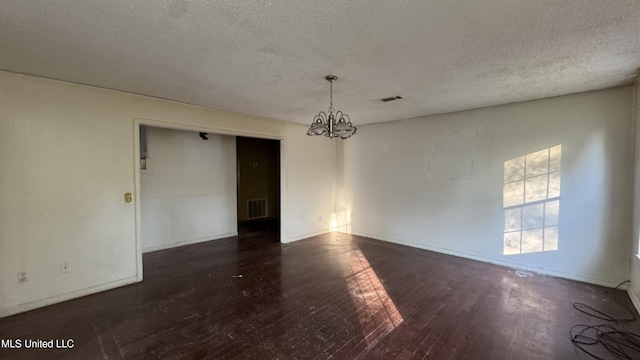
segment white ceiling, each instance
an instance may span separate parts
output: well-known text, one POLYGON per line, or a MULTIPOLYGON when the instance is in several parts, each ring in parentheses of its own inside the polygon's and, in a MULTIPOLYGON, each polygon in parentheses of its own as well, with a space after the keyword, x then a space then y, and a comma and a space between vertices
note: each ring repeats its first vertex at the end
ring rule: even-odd
POLYGON ((96 0, 1 0, 0 5, 0 69, 158 97, 215 108, 309 124, 316 112, 328 109, 328 85, 323 76, 334 73, 339 79, 334 86, 334 106, 350 115, 355 125, 416 117, 631 84, 640 65, 640 0, 474 0, 386 1, 170 0, 104 1, 96 0), (377 99, 398 95, 406 99, 382 104, 377 99))

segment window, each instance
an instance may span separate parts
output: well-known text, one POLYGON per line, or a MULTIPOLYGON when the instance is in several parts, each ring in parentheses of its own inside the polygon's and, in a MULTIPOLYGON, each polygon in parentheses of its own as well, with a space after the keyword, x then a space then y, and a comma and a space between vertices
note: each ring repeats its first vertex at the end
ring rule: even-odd
POLYGON ((560 199, 560 179, 561 145, 552 147, 509 160, 504 162, 503 206, 505 211, 504 242, 503 255, 509 255, 558 250, 558 234, 560 199))

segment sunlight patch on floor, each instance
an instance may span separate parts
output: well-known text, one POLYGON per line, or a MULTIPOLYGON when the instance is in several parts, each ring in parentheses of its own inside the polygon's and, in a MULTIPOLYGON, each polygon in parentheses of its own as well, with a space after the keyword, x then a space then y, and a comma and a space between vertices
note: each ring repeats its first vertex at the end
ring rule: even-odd
POLYGON ((404 320, 378 277, 361 251, 359 250, 353 252, 349 261, 349 266, 346 276, 347 285, 349 289, 359 320, 360 325, 367 345, 371 346, 401 324, 404 320))

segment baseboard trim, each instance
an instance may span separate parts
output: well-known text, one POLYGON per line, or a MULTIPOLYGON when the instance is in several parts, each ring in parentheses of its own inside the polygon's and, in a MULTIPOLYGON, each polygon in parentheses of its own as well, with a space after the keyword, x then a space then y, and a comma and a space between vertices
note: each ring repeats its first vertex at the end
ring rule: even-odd
POLYGON ((640 313, 640 300, 636 295, 634 291, 633 292, 630 285, 626 290, 631 301, 637 312, 640 313))
POLYGON ((68 292, 53 296, 25 303, 9 306, 4 308, 0 308, 0 318, 2 318, 54 304, 89 295, 142 281, 137 275, 107 283, 73 291, 68 292))
POLYGON ((493 264, 521 270, 529 271, 545 275, 568 279, 611 288, 615 287, 621 282, 602 279, 576 274, 567 273, 554 270, 531 266, 515 262, 505 261, 501 259, 497 259, 458 251, 445 248, 427 245, 390 237, 383 236, 356 231, 352 231, 352 234, 373 239, 421 249, 454 256, 493 264))
POLYGON ((325 234, 330 232, 331 231, 327 229, 323 229, 310 233, 308 233, 301 235, 294 236, 287 239, 287 243, 291 243, 292 242, 301 240, 325 234))
POLYGON ((174 243, 164 244, 150 247, 142 249, 142 253, 148 253, 178 247, 200 243, 210 241, 217 240, 230 237, 238 236, 238 231, 218 235, 210 236, 194 239, 187 240, 174 243))

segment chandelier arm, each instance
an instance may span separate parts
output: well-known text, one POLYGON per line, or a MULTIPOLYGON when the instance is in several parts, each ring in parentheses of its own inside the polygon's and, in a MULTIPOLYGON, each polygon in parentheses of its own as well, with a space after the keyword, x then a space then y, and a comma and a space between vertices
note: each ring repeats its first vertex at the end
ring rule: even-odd
POLYGON ((324 111, 320 111, 320 113, 314 116, 313 122, 315 122, 319 119, 320 120, 324 123, 328 123, 327 116, 325 112, 324 111))
POLYGON ((323 135, 332 139, 337 138, 345 139, 350 137, 356 133, 357 128, 352 125, 349 116, 341 111, 334 112, 333 103, 333 82, 338 78, 333 75, 328 75, 324 78, 330 83, 330 105, 328 114, 323 111, 314 116, 313 121, 307 133, 309 136, 323 135))

